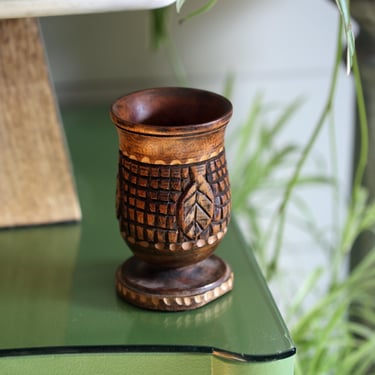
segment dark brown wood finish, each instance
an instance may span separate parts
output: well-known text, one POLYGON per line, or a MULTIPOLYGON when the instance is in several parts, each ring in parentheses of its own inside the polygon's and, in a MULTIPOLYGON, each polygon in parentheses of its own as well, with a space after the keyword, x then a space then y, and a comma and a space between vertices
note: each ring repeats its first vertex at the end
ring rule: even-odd
POLYGON ((230 217, 230 188, 224 149, 224 132, 232 113, 232 105, 226 98, 207 91, 183 88, 162 88, 141 91, 125 96, 114 103, 111 113, 112 120, 117 127, 120 147, 116 205, 121 234, 137 258, 134 262, 143 262, 153 267, 154 293, 148 287, 147 298, 141 286, 145 274, 133 275, 132 281, 138 280, 138 287, 126 276, 129 266, 126 262, 118 272, 117 287, 119 294, 132 303, 148 308, 164 310, 181 310, 199 307, 225 293, 216 293, 216 297, 199 300, 194 283, 187 284, 184 292, 171 286, 170 295, 166 291, 167 287, 163 286, 165 298, 192 298, 196 296, 200 303, 179 304, 168 299, 168 304, 158 303, 150 305, 149 295, 160 296, 161 279, 166 279, 165 272, 169 273, 168 279, 178 281, 177 275, 184 275, 183 269, 188 266, 199 267, 210 287, 204 293, 224 285, 226 293, 232 288, 233 276, 227 264, 219 270, 218 282, 213 282, 208 265, 213 263, 210 257, 226 233, 230 217))

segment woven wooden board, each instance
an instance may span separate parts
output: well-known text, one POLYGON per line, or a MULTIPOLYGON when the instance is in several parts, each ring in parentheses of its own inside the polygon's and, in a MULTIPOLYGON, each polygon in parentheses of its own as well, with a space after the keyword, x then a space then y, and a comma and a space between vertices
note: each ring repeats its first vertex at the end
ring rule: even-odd
POLYGON ((40 37, 37 20, 30 18, 22 19, 0 20, 0 227, 27 226, 80 220, 81 214, 73 179, 63 131, 56 106, 53 90, 50 83, 48 70, 40 37))

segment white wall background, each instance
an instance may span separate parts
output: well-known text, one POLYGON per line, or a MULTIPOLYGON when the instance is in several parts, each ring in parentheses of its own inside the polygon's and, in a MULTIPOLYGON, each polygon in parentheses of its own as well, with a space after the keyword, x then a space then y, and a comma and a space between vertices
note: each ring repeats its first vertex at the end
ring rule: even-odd
MULTIPOLYGON (((231 126, 232 133, 245 117, 256 92, 262 92, 266 102, 279 103, 281 108, 299 96, 304 96, 305 102, 288 126, 288 132, 283 135, 281 141, 305 144, 320 114, 326 97, 334 59, 338 14, 334 2, 326 0, 262 0, 221 0, 209 13, 199 16, 179 25, 178 21, 181 17, 171 11, 169 20, 170 34, 186 70, 189 85, 221 92, 227 73, 233 73, 235 77, 235 89, 233 99, 235 114, 231 126)), ((150 48, 150 14, 145 11, 43 18, 41 22, 53 77, 61 104, 73 104, 102 102, 109 104, 117 97, 129 91, 146 87, 177 84, 166 47, 154 52, 150 48)), ((276 298, 281 305, 288 297, 288 293, 294 294, 301 280, 315 265, 323 262, 324 258, 310 241, 301 233, 290 228, 288 234, 281 265, 285 277, 273 287, 276 298)), ((335 113, 339 162, 339 179, 343 194, 347 194, 350 183, 353 121, 353 94, 351 78, 346 77, 343 67, 340 77, 335 113)), ((332 195, 327 189, 305 189, 304 198, 311 203, 313 213, 320 225, 330 227, 332 223, 331 211, 332 195)), ((328 130, 321 135, 314 153, 322 160, 329 160, 329 145, 328 130)), ((183 14, 202 5, 203 1, 188 0, 183 14)), ((315 169, 314 163, 310 161, 305 170, 315 169)), ((323 163, 322 168, 329 171, 330 166, 323 163)))

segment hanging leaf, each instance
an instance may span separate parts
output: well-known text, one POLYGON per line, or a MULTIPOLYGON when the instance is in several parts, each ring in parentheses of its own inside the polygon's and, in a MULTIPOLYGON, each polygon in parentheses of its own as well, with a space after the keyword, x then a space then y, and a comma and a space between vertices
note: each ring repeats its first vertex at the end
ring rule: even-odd
POLYGON ((216 4, 217 0, 208 0, 203 6, 197 9, 180 20, 180 24, 181 23, 187 20, 196 16, 204 13, 208 11, 216 4))
POLYGON ((151 20, 152 24, 151 29, 151 43, 153 48, 158 49, 166 40, 168 35, 167 26, 167 18, 169 10, 169 7, 164 7, 162 8, 155 9, 151 11, 151 20))
POLYGON ((336 3, 339 10, 344 27, 347 43, 347 73, 349 76, 353 62, 353 58, 355 50, 355 40, 352 28, 349 9, 349 6, 346 0, 336 0, 336 3))
POLYGON ((185 0, 177 0, 176 3, 176 7, 178 14, 181 10, 181 9, 185 2, 185 0))

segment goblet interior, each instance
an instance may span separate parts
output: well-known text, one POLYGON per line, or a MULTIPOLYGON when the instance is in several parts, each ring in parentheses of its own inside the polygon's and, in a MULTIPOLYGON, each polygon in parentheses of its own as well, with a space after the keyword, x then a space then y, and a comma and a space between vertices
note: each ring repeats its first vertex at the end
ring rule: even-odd
POLYGON ((156 133, 161 126, 161 133, 165 132, 164 126, 170 126, 174 127, 191 125, 204 128, 211 122, 216 122, 220 119, 225 118, 232 112, 232 105, 227 99, 214 93, 202 90, 181 88, 170 88, 161 88, 145 90, 128 95, 115 102, 112 108, 112 114, 125 125, 135 124, 150 125, 156 133))

